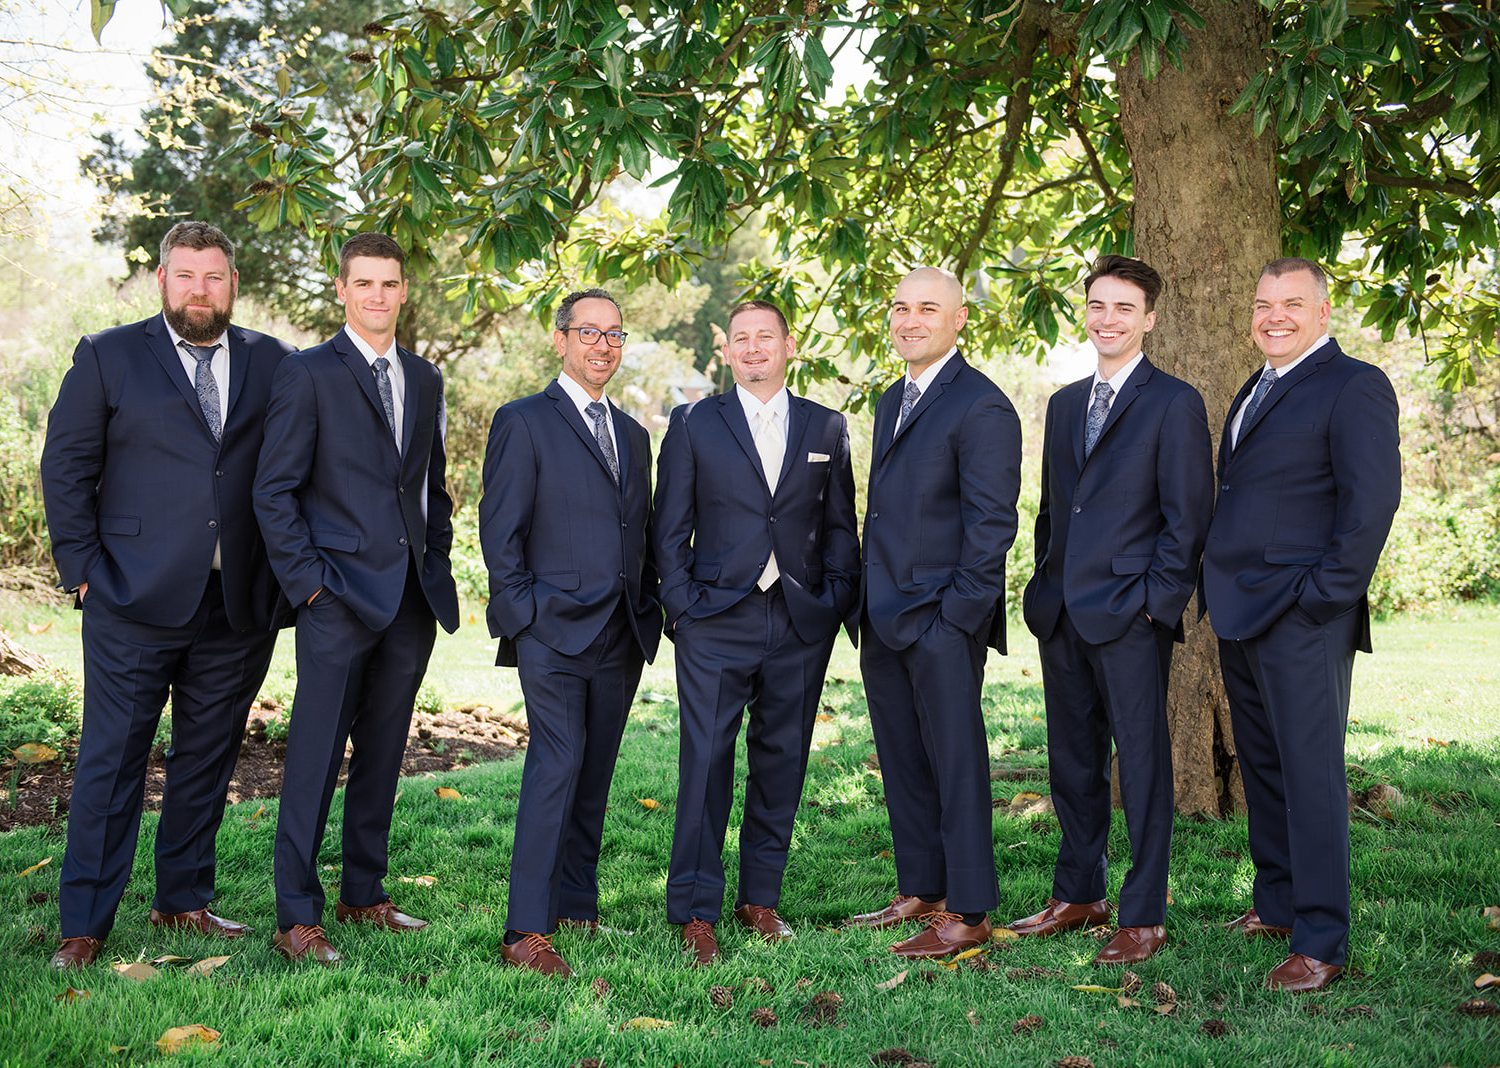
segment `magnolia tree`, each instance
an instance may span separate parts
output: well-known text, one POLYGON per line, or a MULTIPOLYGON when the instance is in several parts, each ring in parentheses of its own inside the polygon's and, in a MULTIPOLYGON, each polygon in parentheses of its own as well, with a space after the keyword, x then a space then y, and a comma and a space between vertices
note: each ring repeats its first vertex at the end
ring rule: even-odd
MULTIPOLYGON (((1497 348, 1496 215, 1500 169, 1500 17, 1488 3, 1362 0, 1285 3, 1230 0, 982 0, 917 4, 900 0, 834 3, 535 0, 418 7, 371 21, 347 62, 362 66, 371 133, 354 153, 319 113, 320 86, 286 64, 236 148, 257 176, 241 203, 260 227, 305 230, 328 256, 349 231, 374 228, 395 235, 420 271, 442 274, 467 315, 527 304, 542 314, 577 281, 673 284, 691 277, 699 258, 755 219, 773 241, 774 255, 745 265, 745 294, 779 299, 795 317, 802 346, 797 375, 846 381, 850 407, 859 408, 892 377, 883 310, 897 278, 914 263, 942 263, 960 274, 975 300, 964 344, 985 355, 1045 352, 1074 314, 1069 295, 1089 259, 1106 250, 1136 254, 1168 280, 1150 345, 1152 359, 1200 388, 1215 426, 1258 358, 1248 338, 1249 304, 1259 266, 1282 253, 1309 256, 1329 265, 1340 299, 1363 307, 1366 325, 1421 334, 1452 387, 1497 348), (613 193, 623 176, 670 191, 655 217, 622 211, 613 193)), ((1238 801, 1232 740, 1208 628, 1196 626, 1178 657, 1171 704, 1179 808, 1221 813, 1238 801)))

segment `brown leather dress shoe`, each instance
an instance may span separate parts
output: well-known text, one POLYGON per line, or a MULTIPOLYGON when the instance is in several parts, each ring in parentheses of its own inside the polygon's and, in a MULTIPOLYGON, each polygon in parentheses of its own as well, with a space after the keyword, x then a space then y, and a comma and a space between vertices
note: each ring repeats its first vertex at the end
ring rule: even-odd
POLYGON ((94 962, 100 954, 103 944, 102 940, 86 936, 74 936, 61 939, 60 947, 49 960, 49 967, 59 970, 81 970, 94 962))
POLYGON ((154 908, 149 911, 149 920, 152 925, 168 929, 194 929, 203 934, 230 939, 241 937, 254 930, 250 926, 217 916, 205 907, 187 912, 171 914, 163 913, 154 908))
POLYGON ((682 927, 682 941, 685 955, 689 958, 689 963, 695 967, 706 967, 715 963, 719 955, 719 949, 716 939, 713 924, 699 918, 694 918, 682 927))
POLYGON ((735 909, 733 915, 741 925, 759 934, 768 942, 777 942, 794 938, 794 932, 772 908, 748 904, 744 904, 735 909))
POLYGON ((846 921, 846 926, 867 927, 874 929, 886 929, 944 911, 946 899, 931 904, 916 896, 897 894, 889 905, 877 911, 853 916, 846 921))
POLYGON ((1092 963, 1098 965, 1131 964, 1145 961, 1155 954, 1166 942, 1166 933, 1163 925, 1134 927, 1121 927, 1095 957, 1092 963))
POLYGON ((905 958, 939 958, 987 943, 992 938, 993 928, 987 915, 977 926, 964 925, 960 914, 949 912, 939 912, 927 917, 927 926, 922 932, 890 947, 892 953, 905 958))
POLYGON ((1256 910, 1252 907, 1239 917, 1222 925, 1224 930, 1241 930, 1246 938, 1266 938, 1289 939, 1292 932, 1291 928, 1268 925, 1261 921, 1256 910))
POLYGON ((1008 929, 1021 936, 1036 937, 1047 937, 1075 929, 1093 927, 1108 922, 1111 910, 1107 899, 1085 904, 1068 903, 1049 897, 1046 907, 1037 913, 1006 925, 1008 929))
POLYGON ((1304 955, 1293 953, 1269 973, 1264 983, 1266 989, 1279 989, 1294 993, 1314 992, 1325 988, 1343 973, 1344 967, 1326 963, 1304 955))
POLYGON ((519 941, 509 945, 501 943, 501 957, 505 963, 537 972, 543 975, 559 975, 565 978, 573 975, 572 970, 552 945, 549 937, 535 933, 525 933, 519 941))
POLYGON ((420 930, 428 926, 428 921, 409 916, 399 911, 389 899, 369 907, 351 907, 340 901, 336 904, 335 917, 340 923, 368 923, 393 931, 403 932, 420 930))
POLYGON ((278 931, 273 940, 273 948, 289 961, 299 961, 309 959, 324 965, 337 965, 341 959, 340 955, 328 940, 322 927, 315 925, 297 925, 285 932, 278 931))

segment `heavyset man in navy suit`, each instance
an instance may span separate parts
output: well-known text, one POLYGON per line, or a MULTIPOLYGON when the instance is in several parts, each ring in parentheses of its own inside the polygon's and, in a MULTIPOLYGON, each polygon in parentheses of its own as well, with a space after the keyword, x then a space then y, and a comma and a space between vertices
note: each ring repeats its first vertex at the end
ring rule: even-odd
POLYGON ((1248 809, 1250 851, 1256 868, 1251 909, 1227 925, 1247 936, 1290 937, 1290 954, 1267 978, 1265 986, 1299 992, 1323 989, 1344 970, 1350 922, 1349 837, 1344 748, 1354 653, 1371 650, 1367 590, 1400 499, 1398 400, 1383 371, 1345 355, 1326 331, 1331 311, 1326 277, 1316 263, 1289 257, 1266 265, 1258 282, 1252 317, 1252 338, 1267 358, 1265 366, 1247 381, 1233 402, 1220 446, 1217 502, 1203 559, 1201 601, 1216 634, 1248 809))
POLYGON ((1152 366, 1141 347, 1155 320, 1162 279, 1148 264, 1119 255, 1101 256, 1085 282, 1085 329, 1099 357, 1095 374, 1058 390, 1047 405, 1035 547, 1036 569, 1023 597, 1026 624, 1038 638, 1045 691, 1052 796, 1062 832, 1051 897, 1042 911, 1008 926, 1020 935, 1043 936, 1108 921, 1106 845, 1111 821, 1110 738, 1119 752, 1120 788, 1134 857, 1120 894, 1117 932, 1094 959, 1099 964, 1135 963, 1151 957, 1163 944, 1173 807, 1173 778, 1166 700, 1173 641, 1182 637, 1181 618, 1193 589, 1213 504, 1212 453, 1204 403, 1196 389, 1152 366))
POLYGON ((496 412, 486 449, 479 530, 491 588, 487 617, 491 635, 500 638, 498 663, 518 667, 531 732, 518 804, 502 960, 544 974, 573 974, 550 940, 559 923, 588 934, 598 929, 598 861, 608 792, 623 731, 645 662, 654 658, 662 628, 650 547, 651 481, 649 439, 645 429, 609 401, 603 390, 618 368, 625 339, 619 307, 605 290, 592 289, 571 294, 558 306, 553 337, 562 372, 543 392, 505 404, 496 412))
POLYGON ((221 231, 202 222, 183 222, 165 234, 157 276, 163 315, 82 338, 50 415, 40 470, 52 549, 63 587, 75 591, 83 613, 84 711, 59 891, 62 944, 50 962, 57 968, 80 968, 95 960, 112 925, 134 861, 148 754, 169 691, 172 699, 172 738, 155 847, 157 881, 150 922, 233 938, 250 930, 209 911, 215 888, 215 840, 248 714, 271 659, 279 598, 251 506, 251 488, 272 377, 290 345, 230 324, 237 283, 233 245, 221 231))
POLYGON ((959 355, 956 339, 968 316, 962 286, 950 272, 924 266, 913 271, 896 287, 889 328, 894 348, 907 364, 907 375, 883 393, 876 408, 863 547, 862 587, 850 625, 858 627, 862 672, 891 823, 898 881, 897 897, 882 910, 851 918, 853 924, 885 929, 916 918, 928 921, 925 930, 891 947, 904 957, 939 957, 984 943, 993 935, 989 912, 999 901, 993 846, 988 744, 979 701, 987 646, 1005 652, 1004 563, 1017 529, 1021 439, 1019 419, 1005 394, 959 355))
POLYGON ((733 798, 736 737, 748 710, 746 785, 735 920, 773 942, 793 935, 776 912, 824 677, 836 635, 855 598, 859 551, 847 426, 843 415, 787 391, 784 373, 796 346, 781 310, 766 301, 750 301, 731 309, 723 355, 737 382, 734 389, 675 409, 659 455, 654 527, 662 600, 675 644, 680 723, 679 789, 666 895, 669 923, 681 925, 685 951, 696 966, 711 964, 719 954, 714 928, 720 917, 725 886, 722 851, 733 798))
POLYGON ((278 952, 289 959, 335 964, 340 958, 322 929, 325 899, 318 873, 318 853, 347 740, 354 743, 345 794, 340 892, 335 914, 341 922, 369 923, 393 931, 420 930, 426 923, 398 912, 383 888, 394 799, 415 699, 441 622, 450 633, 458 626, 458 603, 449 562, 452 505, 445 489, 443 377, 433 365, 395 344, 396 321, 407 294, 403 251, 386 235, 367 233, 351 237, 342 247, 335 292, 345 308, 346 326, 329 341, 287 358, 276 373, 254 492, 255 508, 277 578, 297 611, 297 685, 291 715, 274 853, 278 952))

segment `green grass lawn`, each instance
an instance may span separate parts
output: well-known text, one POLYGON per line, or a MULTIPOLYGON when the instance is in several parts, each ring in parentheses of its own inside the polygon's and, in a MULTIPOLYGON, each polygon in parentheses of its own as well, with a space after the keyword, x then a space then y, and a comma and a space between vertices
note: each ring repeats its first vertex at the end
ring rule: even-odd
MULTIPOLYGON (((1500 609, 1474 607, 1376 624, 1376 655, 1357 660, 1349 745, 1354 787, 1391 783, 1406 801, 1354 823, 1354 925, 1349 975, 1324 994, 1293 998, 1258 986, 1286 949, 1219 931, 1217 924, 1245 908, 1252 874, 1243 819, 1177 821, 1168 926, 1175 944, 1136 970, 1144 984, 1131 1005, 1079 985, 1119 986, 1119 970, 1093 970, 1094 938, 1080 931, 1040 943, 996 943, 978 967, 898 964, 887 951, 892 935, 839 930, 844 915, 883 904, 896 889, 880 781, 863 762, 873 751, 855 653, 842 643, 832 664, 781 908, 799 938, 775 948, 754 942, 731 923, 721 928, 722 963, 703 972, 684 968, 662 904, 676 782, 676 715, 669 653, 647 671, 622 748, 601 857, 602 921, 622 933, 556 939, 579 978, 549 981, 498 965, 520 760, 406 781, 397 804, 389 888, 403 909, 436 921, 426 933, 403 936, 332 926, 342 968, 290 967, 269 949, 274 920, 270 857, 276 805, 233 807, 219 837, 219 910, 258 929, 238 945, 155 932, 145 920, 151 892, 150 818, 106 960, 235 955, 202 979, 168 967, 153 981, 135 984, 100 964, 81 975, 61 976, 44 967, 55 944, 62 835, 33 828, 0 837, 0 1067, 162 1063, 154 1041, 169 1027, 197 1022, 223 1033, 217 1044, 174 1054, 178 1065, 570 1065, 589 1057, 608 1065, 862 1065, 894 1046, 937 1065, 1050 1065, 1071 1054, 1100 1065, 1483 1066, 1500 1064, 1500 1020, 1457 1013, 1464 999, 1500 993, 1474 990, 1473 954, 1500 948, 1481 911, 1500 902, 1500 609), (1177 1008, 1162 1014, 1148 991, 1158 981, 1174 988, 1177 1008), (825 990, 841 996, 836 1012, 812 1003, 825 990), (712 1004, 712 986, 731 988, 731 1007, 712 1004), (645 1016, 671 1026, 636 1030, 629 1022, 645 1016), (779 1023, 765 1029, 753 1014, 770 1008, 779 1023), (1203 1031, 1209 1019, 1228 1027, 1220 1038, 1203 1031), (438 799, 436 786, 456 788, 459 800, 438 799), (1013 1031, 1029 1015, 1042 1019, 1034 1030, 1013 1031), (89 997, 59 999, 71 983, 89 997), (26 876, 16 874, 50 856, 53 862, 26 876)), ((1012 657, 992 657, 985 681, 991 758, 1013 766, 1045 766, 1039 667, 1029 641, 1012 657)), ((994 826, 1004 920, 1032 912, 1048 894, 1059 833, 1054 819, 1013 817, 999 809, 994 826)), ((438 642, 429 687, 448 702, 519 706, 514 672, 494 668, 481 620, 438 642)), ((76 615, 36 608, 7 620, 10 630, 66 667, 78 665, 76 615), (34 636, 23 624, 52 622, 34 636)), ((1128 864, 1128 843, 1119 813, 1111 840, 1113 894, 1128 864)), ((323 857, 333 900, 341 800, 336 800, 323 857)), ((284 641, 268 689, 290 696, 290 645, 284 641)), ((998 780, 996 798, 1044 784, 998 780)), ((725 860, 734 879, 734 824, 725 860)))

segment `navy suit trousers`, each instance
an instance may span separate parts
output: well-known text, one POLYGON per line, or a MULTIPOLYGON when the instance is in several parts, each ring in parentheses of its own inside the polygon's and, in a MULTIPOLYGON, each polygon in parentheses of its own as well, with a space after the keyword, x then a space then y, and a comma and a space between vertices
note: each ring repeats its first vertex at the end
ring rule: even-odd
POLYGON ((388 868, 389 833, 396 790, 415 700, 435 641, 436 621, 414 567, 409 567, 402 599, 392 622, 382 630, 371 630, 343 602, 325 590, 310 604, 299 607, 296 628, 298 679, 291 715, 274 852, 277 924, 284 931, 295 925, 321 925, 326 897, 318 874, 320 849, 347 742, 353 742, 344 799, 340 900, 352 907, 366 907, 388 900, 382 884, 388 868))
POLYGON ((1294 605, 1257 638, 1219 641, 1219 653, 1248 808, 1249 845, 1256 870, 1253 905, 1264 924, 1292 928, 1290 950, 1340 967, 1346 963, 1350 918, 1350 869, 1349 824, 1344 748, 1354 655, 1363 623, 1363 605, 1350 608, 1323 626, 1294 605))
POLYGON ((507 930, 551 934, 559 918, 591 920, 598 919, 598 863, 606 805, 620 742, 645 661, 629 623, 623 597, 595 640, 577 656, 563 655, 540 641, 527 629, 515 638, 515 647, 530 733, 515 824, 506 925, 507 930))
POLYGON ((666 898, 669 924, 686 924, 692 917, 719 922, 726 882, 722 853, 734 795, 736 739, 748 709, 746 742, 748 770, 740 838, 737 902, 775 908, 779 900, 822 687, 835 635, 809 645, 794 630, 780 583, 767 592, 755 590, 724 611, 700 620, 680 616, 674 636, 680 715, 679 784, 666 898))
POLYGON ((1142 610, 1120 638, 1098 645, 1085 642, 1064 609, 1051 638, 1039 643, 1046 705, 1049 769, 1062 838, 1055 870, 1053 897, 1079 905, 1105 899, 1107 884, 1107 847, 1111 818, 1111 736, 1119 755, 1120 788, 1132 850, 1132 865, 1121 890, 1117 919, 1120 926, 1152 926, 1164 923, 1173 815, 1173 781, 1171 747, 1166 714, 1167 687, 1174 633, 1151 623, 1142 610))
POLYGON ((938 615, 912 645, 897 651, 883 644, 866 617, 860 631, 861 669, 883 781, 894 846, 899 892, 906 895, 946 896, 948 910, 961 913, 985 912, 998 905, 998 883, 994 859, 988 745, 979 699, 987 650, 982 640, 954 626, 938 615))
POLYGON ((104 938, 112 927, 134 860, 143 805, 146 766, 161 713, 171 693, 172 739, 166 762, 162 812, 156 835, 156 909, 171 914, 208 906, 214 897, 215 840, 249 711, 268 668, 277 635, 269 630, 238 634, 228 624, 219 572, 213 572, 196 613, 181 627, 154 626, 129 619, 98 596, 84 597, 82 632, 85 684, 83 723, 68 821, 68 840, 58 888, 62 936, 104 938))

